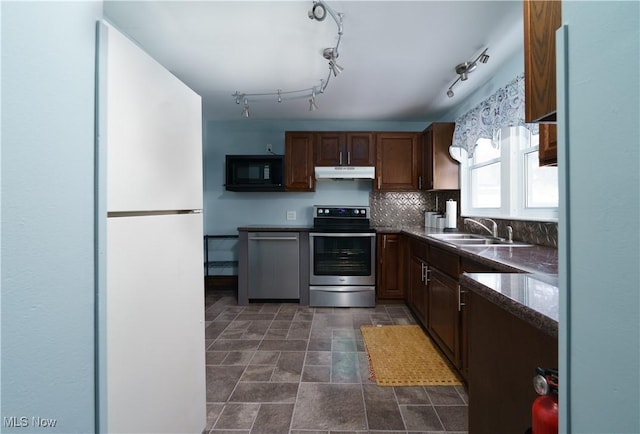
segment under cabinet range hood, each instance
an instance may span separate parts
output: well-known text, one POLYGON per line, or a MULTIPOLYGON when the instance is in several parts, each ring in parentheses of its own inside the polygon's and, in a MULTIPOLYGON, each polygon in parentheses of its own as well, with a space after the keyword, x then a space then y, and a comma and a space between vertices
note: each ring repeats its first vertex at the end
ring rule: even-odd
POLYGON ((349 179, 375 179, 375 167, 371 166, 333 166, 331 167, 315 167, 315 176, 317 180, 326 180, 349 179))

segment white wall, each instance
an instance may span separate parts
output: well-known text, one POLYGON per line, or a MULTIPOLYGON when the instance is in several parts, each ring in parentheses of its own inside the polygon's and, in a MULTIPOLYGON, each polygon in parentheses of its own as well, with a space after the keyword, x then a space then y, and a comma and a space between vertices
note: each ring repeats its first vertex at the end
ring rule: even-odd
POLYGON ((563 314, 560 320, 560 413, 563 432, 584 433, 640 433, 640 266, 640 144, 640 92, 638 74, 640 47, 640 4, 636 1, 587 2, 563 1, 562 15, 568 29, 567 84, 559 86, 560 169, 565 178, 560 225, 560 265, 563 314))
POLYGON ((2 88, 1 255, 2 385, 1 417, 26 417, 29 429, 2 427, 2 432, 90 433, 94 431, 94 169, 94 78, 95 22, 101 16, 102 2, 12 2, 2 1, 2 88), (34 428, 32 417, 57 419, 56 428, 34 428))

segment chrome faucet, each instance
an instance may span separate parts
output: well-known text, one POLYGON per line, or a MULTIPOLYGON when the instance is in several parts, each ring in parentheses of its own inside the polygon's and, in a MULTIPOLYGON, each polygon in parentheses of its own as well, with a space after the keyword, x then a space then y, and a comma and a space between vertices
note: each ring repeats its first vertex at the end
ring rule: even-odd
POLYGON ((469 218, 465 218, 464 221, 465 224, 469 222, 475 223, 476 224, 480 226, 489 232, 494 238, 498 238, 498 232, 497 223, 493 220, 489 218, 484 218, 482 219, 492 223, 492 229, 489 229, 487 226, 480 222, 476 220, 469 218))
POLYGON ((507 226, 507 235, 508 233, 507 239, 507 243, 513 243, 513 229, 511 225, 507 226))

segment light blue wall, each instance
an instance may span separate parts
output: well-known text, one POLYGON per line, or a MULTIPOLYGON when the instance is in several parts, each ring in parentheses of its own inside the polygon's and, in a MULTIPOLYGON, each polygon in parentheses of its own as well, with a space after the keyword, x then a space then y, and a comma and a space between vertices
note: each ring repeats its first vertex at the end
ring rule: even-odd
POLYGON ((204 158, 205 187, 204 191, 205 213, 205 233, 210 234, 235 234, 239 226, 256 225, 312 225, 311 207, 315 204, 345 204, 368 205, 370 193, 372 189, 372 181, 324 181, 316 183, 316 192, 301 193, 286 193, 282 192, 256 193, 229 192, 224 189, 224 163, 226 154, 266 154, 266 144, 273 144, 273 153, 284 154, 285 131, 422 131, 431 122, 373 122, 311 121, 257 121, 250 119, 241 119, 230 122, 208 122, 206 126, 204 158), (297 221, 286 221, 286 211, 297 211, 297 221))
POLYGON ((560 88, 560 109, 565 89, 567 108, 560 113, 560 139, 560 162, 566 178, 564 219, 560 222, 560 270, 562 278, 561 291, 566 295, 561 322, 561 408, 562 429, 577 433, 640 433, 640 177, 640 91, 638 73, 640 62, 640 3, 636 1, 585 2, 563 1, 562 14, 568 30, 568 83, 560 88))
POLYGON ((12 2, 2 1, 2 165, 1 176, 2 352, 1 417, 27 417, 29 428, 2 428, 2 432, 34 432, 89 433, 94 431, 94 215, 93 211, 94 97, 95 20, 101 17, 102 2, 12 2), (56 428, 34 428, 31 417, 53 418, 57 420, 56 428))

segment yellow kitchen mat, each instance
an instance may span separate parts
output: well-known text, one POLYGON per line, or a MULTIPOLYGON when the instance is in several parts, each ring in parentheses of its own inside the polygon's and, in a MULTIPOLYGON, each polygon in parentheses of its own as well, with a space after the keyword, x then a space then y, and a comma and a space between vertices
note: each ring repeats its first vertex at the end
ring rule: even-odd
POLYGON ((457 374, 434 346, 430 339, 426 336, 419 325, 391 325, 389 326, 361 326, 361 330, 368 355, 371 379, 381 386, 409 386, 460 385, 463 383, 457 374))

